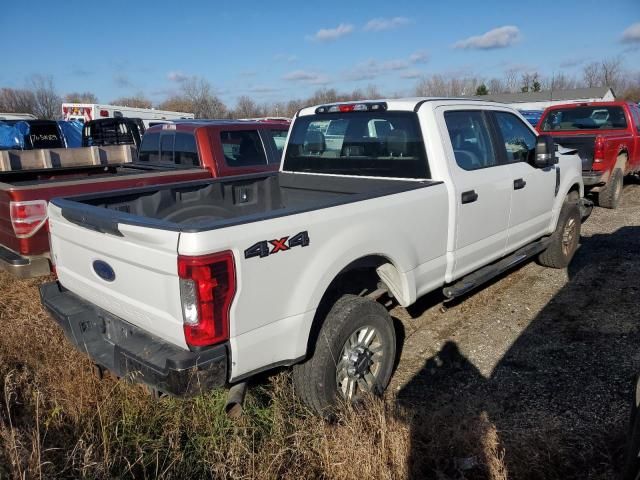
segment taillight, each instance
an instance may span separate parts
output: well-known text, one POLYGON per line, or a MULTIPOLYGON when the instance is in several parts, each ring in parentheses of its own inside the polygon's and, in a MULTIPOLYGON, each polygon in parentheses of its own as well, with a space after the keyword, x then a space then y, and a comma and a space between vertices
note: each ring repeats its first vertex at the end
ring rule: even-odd
POLYGON ((19 238, 27 238, 32 236, 45 224, 47 217, 47 202, 44 200, 34 200, 32 201, 15 201, 10 202, 10 216, 12 225, 15 235, 19 238))
POLYGON ((180 278, 180 292, 182 307, 185 338, 188 345, 198 347, 212 345, 229 339, 229 313, 231 304, 235 295, 236 285, 234 259, 231 250, 214 254, 201 256, 178 256, 178 274, 180 278))
POLYGON ((600 163, 604 162, 605 156, 605 146, 604 137, 600 136, 596 136, 594 145, 593 162, 596 163, 600 163))

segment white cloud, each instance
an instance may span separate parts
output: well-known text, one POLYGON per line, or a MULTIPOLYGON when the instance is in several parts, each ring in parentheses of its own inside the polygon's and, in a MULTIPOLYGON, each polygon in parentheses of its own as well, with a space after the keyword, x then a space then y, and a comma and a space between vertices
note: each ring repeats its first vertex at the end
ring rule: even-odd
POLYGON ((311 36, 307 36, 307 39, 310 40, 320 42, 327 42, 334 41, 353 32, 354 28, 353 24, 344 24, 342 23, 335 28, 322 29, 318 30, 315 34, 311 36))
POLYGON ((412 54, 408 57, 410 62, 415 64, 420 63, 425 63, 429 60, 429 56, 428 52, 422 50, 412 54))
POLYGON ((621 41, 625 43, 640 43, 640 22, 636 22, 624 30, 621 37, 621 41))
POLYGON ((181 83, 185 81, 189 78, 188 75, 186 75, 179 71, 170 71, 167 75, 167 79, 170 81, 174 82, 181 83))
POLYGON ((265 85, 257 85, 249 88, 248 91, 252 93, 272 93, 278 91, 278 89, 274 87, 272 87, 265 85))
POLYGON ((363 29, 366 31, 372 31, 376 32, 395 29, 409 24, 412 22, 407 18, 405 17, 394 17, 392 18, 376 18, 371 20, 367 22, 363 29))
POLYGON ((462 49, 494 49, 507 47, 519 41, 521 37, 520 30, 515 26, 503 26, 491 30, 479 36, 472 36, 466 39, 456 42, 453 46, 453 48, 462 49))
POLYGON ((400 77, 404 79, 416 79, 421 77, 424 75, 423 72, 416 70, 408 70, 400 74, 400 77))
POLYGON ((282 78, 287 81, 296 82, 306 83, 316 85, 326 84, 329 83, 329 78, 324 74, 312 71, 300 70, 290 72, 286 73, 282 78))
POLYGON ((298 57, 295 55, 281 53, 274 55, 274 60, 279 61, 283 61, 289 63, 294 63, 298 61, 298 57))
MULTIPOLYGON (((372 80, 382 75, 392 72, 404 72, 409 69, 412 65, 426 63, 428 60, 428 54, 424 51, 420 51, 412 54, 406 58, 393 59, 384 61, 380 61, 372 59, 357 64, 345 74, 345 79, 353 81, 368 80, 372 80)), ((400 77, 407 78, 402 73, 400 77)))

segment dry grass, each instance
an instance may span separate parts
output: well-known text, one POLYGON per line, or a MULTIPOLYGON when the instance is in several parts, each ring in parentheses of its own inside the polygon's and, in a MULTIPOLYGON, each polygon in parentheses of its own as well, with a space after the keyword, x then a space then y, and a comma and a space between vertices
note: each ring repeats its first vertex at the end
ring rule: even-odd
POLYGON ((93 376, 90 362, 67 343, 59 330, 41 309, 37 300, 37 281, 15 282, 0 272, 0 323, 2 330, 0 337, 0 478, 233 478, 290 479, 311 478, 351 479, 460 478, 478 479, 599 477, 603 469, 591 473, 583 469, 603 438, 574 444, 570 433, 554 431, 554 424, 523 432, 500 432, 487 413, 470 407, 468 402, 452 402, 446 405, 428 407, 396 402, 394 398, 371 402, 366 412, 345 409, 332 425, 309 414, 295 399, 287 373, 274 376, 253 387, 247 400, 246 415, 234 422, 223 415, 224 394, 219 392, 184 401, 168 398, 154 401, 142 388, 109 378, 99 381, 93 376), (505 460, 505 444, 512 454, 505 460), (574 454, 581 456, 573 466, 574 454))

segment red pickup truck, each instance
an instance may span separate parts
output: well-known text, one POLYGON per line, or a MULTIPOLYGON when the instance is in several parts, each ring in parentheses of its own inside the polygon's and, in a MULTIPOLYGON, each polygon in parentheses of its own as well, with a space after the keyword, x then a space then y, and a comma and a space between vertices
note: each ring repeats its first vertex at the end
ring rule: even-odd
POLYGON ((19 278, 47 275, 50 271, 48 231, 46 213, 48 200, 57 197, 137 187, 190 181, 207 178, 273 171, 278 171, 282 151, 290 123, 281 121, 187 121, 150 127, 144 135, 136 160, 131 163, 114 166, 95 165, 71 168, 56 168, 0 172, 0 269, 5 269, 19 278))
POLYGON ((568 148, 576 148, 582 160, 583 174, 585 189, 598 193, 598 202, 601 207, 616 208, 621 198, 624 176, 640 172, 640 110, 636 104, 620 101, 595 102, 558 105, 546 108, 537 126, 538 132, 552 135, 557 143, 568 148))

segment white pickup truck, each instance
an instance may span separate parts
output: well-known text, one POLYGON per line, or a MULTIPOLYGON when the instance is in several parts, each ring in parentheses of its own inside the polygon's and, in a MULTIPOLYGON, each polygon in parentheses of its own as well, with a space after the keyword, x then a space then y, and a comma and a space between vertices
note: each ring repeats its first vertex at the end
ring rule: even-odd
POLYGON ((468 100, 424 98, 332 104, 302 109, 293 120, 280 172, 142 188, 53 200, 49 207, 52 254, 59 280, 41 286, 41 300, 68 338, 102 367, 173 395, 190 395, 205 389, 237 383, 259 371, 292 364, 296 389, 303 401, 320 414, 327 411, 339 397, 355 401, 365 392, 382 392, 391 378, 396 352, 396 339, 390 315, 383 305, 391 297, 402 306, 412 305, 418 297, 441 287, 447 299, 462 295, 519 262, 537 256, 543 265, 559 268, 568 265, 579 243, 581 221, 590 211, 584 197, 580 157, 570 152, 557 152, 551 137, 538 135, 516 111, 504 105, 468 100), (324 132, 338 119, 341 126, 327 143, 324 132))

